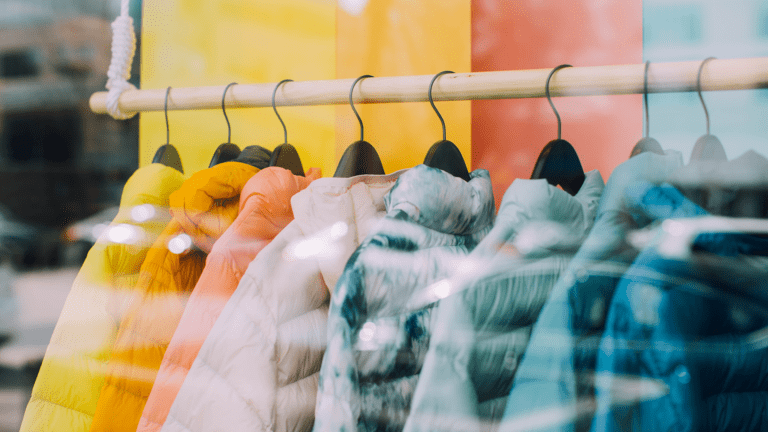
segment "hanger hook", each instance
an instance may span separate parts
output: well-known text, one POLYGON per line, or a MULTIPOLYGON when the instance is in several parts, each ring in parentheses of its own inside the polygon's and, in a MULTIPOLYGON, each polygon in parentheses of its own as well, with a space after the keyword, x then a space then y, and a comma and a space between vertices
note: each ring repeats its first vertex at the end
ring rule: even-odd
POLYGON ((356 116, 360 125, 360 141, 364 141, 364 134, 363 123, 360 116, 355 108, 353 101, 353 92, 356 85, 359 81, 365 78, 372 78, 372 75, 364 75, 359 77, 354 81, 352 86, 350 90, 349 99, 350 104, 352 109, 356 116))
POLYGON ((558 140, 561 139, 561 120, 560 116, 553 103, 551 99, 549 85, 551 79, 555 72, 563 68, 572 67, 572 66, 568 64, 564 64, 558 66, 551 71, 547 79, 546 84, 545 90, 546 96, 551 107, 557 119, 558 129, 558 140))
POLYGON ((227 85, 222 96, 222 110, 227 124, 228 132, 228 137, 227 144, 231 143, 231 127, 227 114, 226 115, 225 100, 226 94, 230 87, 237 84, 238 83, 234 82, 227 85))
POLYGON ((710 133, 710 119, 707 108, 704 101, 701 88, 701 78, 703 69, 705 64, 709 61, 715 59, 715 57, 709 57, 702 61, 699 68, 697 78, 697 91, 703 107, 705 113, 707 129, 707 135, 711 134, 710 133))
POLYGON ((170 85, 167 89, 165 99, 164 109, 166 128, 166 144, 169 144, 170 142, 169 138, 170 134, 168 116, 168 101, 171 88, 170 85))
POLYGON ((649 115, 648 92, 648 74, 650 63, 650 61, 646 61, 644 69, 644 107, 646 124, 645 125, 645 133, 644 137, 647 138, 649 135, 649 122, 650 120, 649 115))
POLYGON ((446 128, 445 121, 436 107, 433 100, 432 91, 433 85, 439 76, 446 74, 453 73, 455 72, 446 70, 439 73, 434 76, 430 83, 428 96, 431 105, 438 117, 441 123, 442 127, 443 137, 443 141, 447 140, 446 139, 446 128))
POLYGON ((272 106, 275 113, 277 117, 281 123, 284 130, 284 143, 287 144, 287 129, 283 121, 276 108, 275 100, 277 91, 280 86, 285 83, 294 81, 290 79, 284 79, 278 83, 274 89, 272 99, 272 106))

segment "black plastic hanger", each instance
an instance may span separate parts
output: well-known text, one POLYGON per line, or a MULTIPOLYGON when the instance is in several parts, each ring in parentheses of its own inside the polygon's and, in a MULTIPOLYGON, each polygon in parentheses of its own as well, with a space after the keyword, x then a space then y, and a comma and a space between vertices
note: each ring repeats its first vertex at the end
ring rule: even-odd
POLYGON ((699 69, 697 79, 697 89, 706 117, 707 130, 706 134, 700 137, 696 142, 693 149, 690 160, 693 161, 701 160, 726 161, 727 157, 723 146, 719 139, 715 136, 710 134, 710 118, 701 91, 701 77, 704 65, 710 60, 714 59, 714 57, 710 57, 701 62, 699 69))
POLYGON ((559 186, 572 195, 577 194, 585 179, 585 175, 577 153, 571 144, 561 138, 561 121, 560 116, 551 100, 549 88, 550 81, 555 72, 570 65, 560 65, 551 71, 547 79, 545 91, 550 105, 556 116, 558 125, 558 138, 549 142, 542 150, 537 159, 531 178, 536 179, 545 179, 552 185, 559 186))
POLYGON ((276 108, 275 98, 278 88, 284 83, 294 81, 290 79, 286 79, 279 82, 274 89, 272 99, 272 107, 282 126, 284 131, 284 143, 276 147, 272 153, 269 166, 275 166, 284 168, 289 170, 295 175, 304 177, 305 173, 298 152, 287 140, 287 129, 283 121, 276 108))
POLYGON ((164 109, 166 125, 166 144, 162 145, 156 152, 153 159, 152 163, 159 163, 177 170, 183 174, 183 169, 180 156, 176 148, 168 142, 170 134, 169 130, 168 113, 168 100, 171 87, 168 87, 166 93, 164 109))
POLYGON ((245 163, 260 169, 268 168, 272 154, 270 150, 258 145, 245 146, 237 157, 233 159, 233 161, 245 163))
POLYGON ((351 107, 357 118, 360 125, 361 139, 347 147, 340 161, 334 174, 334 177, 352 177, 358 175, 381 175, 385 174, 380 158, 374 147, 364 139, 364 134, 363 123, 353 103, 353 92, 356 85, 361 79, 372 77, 371 75, 363 75, 355 80, 350 90, 350 94, 349 98, 351 107))
POLYGON ((657 154, 664 155, 663 149, 657 140, 649 136, 649 122, 650 120, 649 115, 648 92, 648 72, 650 63, 648 60, 645 64, 644 73, 644 102, 645 124, 645 133, 643 138, 636 143, 630 154, 630 158, 645 152, 652 152, 657 154))
POLYGON ((437 109, 434 103, 432 93, 433 84, 439 76, 449 73, 454 73, 451 71, 442 71, 433 77, 429 87, 429 100, 442 125, 443 139, 432 145, 427 153, 423 163, 428 166, 440 169, 466 181, 470 180, 469 172, 463 157, 460 151, 456 145, 450 141, 446 140, 446 126, 443 118, 437 109))
POLYGON ((225 102, 226 93, 230 87, 237 84, 233 82, 227 85, 222 96, 222 110, 227 124, 228 132, 228 138, 227 142, 218 146, 214 153, 209 165, 209 168, 221 163, 231 161, 238 157, 241 151, 237 145, 231 143, 231 126, 226 113, 225 102))

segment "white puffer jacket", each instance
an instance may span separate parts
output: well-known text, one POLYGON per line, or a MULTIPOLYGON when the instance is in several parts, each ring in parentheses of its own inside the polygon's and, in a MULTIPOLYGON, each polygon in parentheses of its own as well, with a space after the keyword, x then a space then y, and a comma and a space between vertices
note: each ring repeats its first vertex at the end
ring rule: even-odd
POLYGON ((312 429, 319 371, 326 343, 326 325, 330 295, 349 258, 373 225, 385 215, 384 198, 402 172, 385 176, 359 176, 351 178, 320 178, 291 199, 295 219, 252 262, 204 343, 175 400, 162 431, 194 431, 233 430, 307 431, 312 429))

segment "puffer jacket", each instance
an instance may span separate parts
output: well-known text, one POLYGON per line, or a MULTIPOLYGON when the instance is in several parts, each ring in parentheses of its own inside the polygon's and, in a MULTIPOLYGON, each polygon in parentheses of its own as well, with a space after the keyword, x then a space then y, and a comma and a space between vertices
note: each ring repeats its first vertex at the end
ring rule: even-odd
POLYGON ((527 345, 531 329, 553 286, 592 227, 604 184, 599 171, 589 171, 578 193, 574 197, 542 180, 515 180, 505 193, 493 229, 446 282, 457 292, 439 303, 435 312, 432 338, 405 427, 405 432, 428 431, 487 431, 496 429, 503 413, 516 369, 527 345))
POLYGON ((121 323, 109 363, 109 371, 102 390, 91 427, 91 431, 135 431, 165 351, 182 315, 189 295, 201 275, 206 257, 216 240, 232 223, 238 214, 240 193, 248 180, 260 170, 252 166, 238 162, 226 162, 194 174, 169 198, 173 218, 148 253, 140 271, 140 277, 126 314, 121 323))
POLYGON ((169 195, 180 187, 185 177, 174 169, 158 164, 151 164, 137 170, 125 184, 118 214, 89 252, 72 286, 52 336, 34 386, 21 427, 21 431, 67 431, 84 432, 89 430, 106 374, 106 370, 122 313, 123 305, 138 281, 140 268, 150 247, 170 220, 169 195))
POLYGON ((597 348, 604 326, 609 303, 619 280, 639 252, 628 241, 630 231, 646 226, 650 222, 626 198, 627 191, 635 187, 639 181, 651 179, 655 181, 666 179, 683 164, 680 152, 669 151, 663 155, 647 152, 633 157, 615 168, 605 187, 599 203, 595 223, 590 233, 553 288, 534 325, 530 341, 515 376, 500 430, 506 432, 533 425, 543 431, 584 431, 590 427, 593 405, 597 348))
MULTIPOLYGON (((663 244, 650 244, 638 257, 619 282, 611 304, 598 356, 597 369, 601 384, 596 390, 598 407, 592 429, 596 432, 629 430, 646 431, 763 431, 768 421, 768 359, 768 349, 757 335, 768 323, 764 293, 768 288, 768 239, 742 234, 703 233, 697 236, 693 244, 696 255, 688 259, 665 256, 663 244)), ((705 216, 709 214, 672 187, 648 184, 638 188, 629 196, 648 217, 657 221, 705 216)))
POLYGON ((306 177, 293 175, 290 171, 277 167, 269 167, 254 175, 246 184, 240 196, 240 212, 236 220, 215 244, 207 258, 205 268, 189 299, 186 308, 164 357, 138 427, 139 432, 160 431, 174 400, 205 339, 234 291, 247 267, 258 253, 293 220, 291 198, 321 176, 319 169, 311 169, 306 173, 306 177))
POLYGON ((306 431, 312 428, 318 373, 325 345, 328 304, 331 290, 340 276, 349 257, 374 224, 384 216, 384 196, 390 190, 401 173, 384 176, 364 176, 318 179, 292 198, 294 220, 256 256, 210 332, 191 368, 169 412, 162 431, 208 431, 219 430, 306 431))
POLYGON ((475 247, 491 228, 495 211, 489 173, 485 170, 472 171, 469 183, 436 168, 419 165, 402 176, 386 198, 387 216, 352 255, 332 297, 328 320, 328 346, 321 368, 314 431, 395 430, 402 429, 429 343, 431 305, 414 311, 406 303, 414 292, 446 277, 452 269, 452 265, 475 247))

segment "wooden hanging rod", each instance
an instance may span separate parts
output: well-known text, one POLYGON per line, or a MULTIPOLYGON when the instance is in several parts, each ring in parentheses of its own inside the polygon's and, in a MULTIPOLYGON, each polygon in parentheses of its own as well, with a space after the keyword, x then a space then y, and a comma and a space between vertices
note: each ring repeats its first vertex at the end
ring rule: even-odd
MULTIPOLYGON (((433 88, 433 100, 438 101, 527 98, 545 97, 545 82, 551 69, 446 74, 437 80, 433 88)), ((555 73, 550 84, 551 96, 577 96, 643 94, 644 64, 565 68, 555 73)), ((768 57, 754 58, 711 60, 705 65, 702 75, 702 91, 739 90, 768 88, 768 57)), ((369 78, 358 82, 353 95, 355 103, 428 102, 427 92, 433 75, 413 76, 369 78)), ((282 85, 277 94, 276 106, 298 106, 348 104, 350 87, 355 79, 290 82, 282 85)), ((648 78, 648 93, 684 92, 695 91, 700 61, 667 63, 651 63, 648 78)), ((171 89, 168 110, 220 109, 222 94, 226 85, 171 89)), ((226 103, 230 108, 270 107, 275 83, 234 85, 227 94, 226 103)), ((163 111, 166 92, 165 88, 127 91, 120 97, 120 109, 125 112, 163 111)), ((91 109, 96 113, 106 113, 106 92, 96 92, 90 99, 91 109)))

